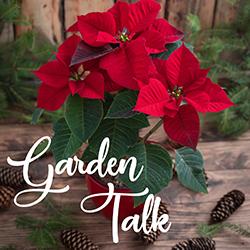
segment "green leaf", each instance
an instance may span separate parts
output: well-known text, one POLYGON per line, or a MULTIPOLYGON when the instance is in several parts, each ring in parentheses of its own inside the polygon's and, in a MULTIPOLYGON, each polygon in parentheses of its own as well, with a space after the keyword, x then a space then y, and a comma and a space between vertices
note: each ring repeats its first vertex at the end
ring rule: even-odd
POLYGON ((84 151, 82 158, 83 161, 85 162, 89 162, 95 159, 97 159, 98 155, 97 157, 97 153, 91 151, 91 147, 89 145, 84 151))
POLYGON ((65 113, 65 118, 70 129, 75 136, 82 142, 84 142, 89 139, 98 127, 103 116, 103 106, 101 101, 99 100, 86 99, 82 98, 77 95, 73 96, 70 96, 67 101, 65 113))
POLYGON ((158 54, 153 54, 152 56, 153 58, 157 58, 165 60, 171 55, 171 53, 182 45, 182 41, 178 40, 180 41, 178 41, 174 43, 168 44, 166 47, 166 51, 163 52, 158 54))
POLYGON ((32 115, 32 119, 31 123, 33 124, 37 124, 37 123, 39 120, 44 111, 43 109, 37 108, 36 108, 33 113, 32 115))
POLYGON ((138 93, 137 91, 127 90, 120 93, 118 93, 113 102, 107 113, 106 118, 127 118, 135 116, 138 113, 132 110, 136 104, 138 93))
MULTIPOLYGON (((161 191, 165 187, 166 187, 172 178, 173 174, 172 165, 172 159, 168 153, 165 149, 158 145, 149 144, 145 144, 139 143, 132 147, 128 152, 128 156, 132 156, 136 157, 137 161, 137 167, 135 175, 137 175, 141 168, 141 166, 144 166, 143 172, 140 176, 134 183, 129 180, 129 169, 126 170, 124 174, 119 177, 132 191, 137 193, 143 191, 148 186, 150 193, 155 194, 161 191)), ((136 205, 137 205, 145 201, 146 196, 142 197, 135 197, 135 201, 136 205)))
MULTIPOLYGON (((39 154, 47 147, 48 143, 48 141, 47 140, 43 140, 37 147, 34 152, 34 155, 38 155, 39 154)), ((44 153, 47 154, 50 150, 50 146, 47 151, 44 153)))
POLYGON ((126 119, 126 125, 132 128, 139 129, 147 127, 150 125, 148 121, 147 116, 144 114, 140 113, 136 115, 129 119, 126 119))
POLYGON ((178 177, 178 180, 186 187, 192 190, 192 191, 199 192, 207 193, 207 189, 206 182, 204 174, 203 162, 203 158, 201 154, 198 150, 194 151, 193 149, 186 147, 185 147, 178 149, 176 152, 176 169, 178 177))
POLYGON ((107 158, 111 157, 115 157, 118 159, 124 156, 130 146, 135 144, 137 142, 139 129, 142 128, 147 127, 149 124, 145 115, 143 114, 139 114, 131 118, 123 119, 106 119, 102 121, 99 127, 93 136, 89 139, 90 148, 93 153, 97 153, 99 149, 100 145, 102 141, 105 137, 110 137, 110 145, 109 154, 107 158))
POLYGON ((54 157, 56 161, 57 162, 63 159, 67 159, 67 158, 72 156, 82 144, 82 142, 73 134, 69 128, 67 123, 64 118, 60 118, 54 126, 54 137, 52 138, 52 142, 51 147, 54 157))

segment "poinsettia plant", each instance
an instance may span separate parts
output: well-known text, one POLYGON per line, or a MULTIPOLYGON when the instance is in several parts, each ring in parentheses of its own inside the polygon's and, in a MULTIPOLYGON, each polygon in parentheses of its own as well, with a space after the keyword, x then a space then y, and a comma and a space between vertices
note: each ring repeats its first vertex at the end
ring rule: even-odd
POLYGON ((133 192, 140 192, 147 186, 152 194, 159 192, 163 187, 167 186, 173 175, 173 163, 174 161, 179 181, 185 186, 193 191, 206 192, 206 188, 202 156, 196 148, 200 132, 199 113, 216 112, 223 110, 233 105, 222 88, 208 78, 209 69, 201 69, 199 62, 191 47, 183 42, 183 33, 161 18, 157 18, 160 6, 155 0, 142 0, 133 4, 117 1, 112 8, 105 12, 96 12, 78 16, 77 21, 68 30, 70 35, 58 49, 53 59, 39 68, 35 73, 42 82, 39 89, 37 106, 41 109, 53 111, 63 107, 65 111, 64 116, 54 124, 54 136, 52 142, 52 150, 56 161, 69 157, 76 153, 83 143, 87 143, 88 147, 83 154, 83 159, 87 161, 96 157, 102 140, 106 137, 110 138, 110 143, 109 157, 115 157, 119 159, 130 156, 136 156, 139 165, 144 165, 143 171, 136 183, 130 182, 126 172, 119 177, 133 192), (156 142, 149 141, 151 135, 162 125, 168 137, 168 139, 183 146, 175 151, 175 160, 171 157, 166 147, 156 142), (149 117, 159 117, 159 122, 143 137, 139 137, 139 130, 149 126, 149 117))

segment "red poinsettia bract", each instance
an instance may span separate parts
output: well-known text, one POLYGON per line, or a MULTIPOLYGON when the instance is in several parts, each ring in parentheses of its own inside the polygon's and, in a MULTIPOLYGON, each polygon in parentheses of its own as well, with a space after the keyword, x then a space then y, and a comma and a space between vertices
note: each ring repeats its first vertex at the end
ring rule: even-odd
POLYGON ((184 45, 174 51, 167 60, 163 60, 155 59, 154 62, 158 73, 156 76, 157 79, 150 79, 149 83, 141 88, 136 105, 135 110, 147 114, 159 117, 163 117, 164 123, 164 128, 169 137, 173 140, 183 145, 195 148, 197 144, 199 135, 199 117, 197 112, 217 112, 225 109, 233 105, 233 104, 219 85, 213 83, 207 76, 208 70, 204 70, 200 68, 199 62, 192 52, 184 45))
POLYGON ((68 31, 80 31, 83 41, 92 46, 97 47, 112 44, 119 47, 119 49, 103 57, 100 62, 100 68, 106 70, 112 80, 119 85, 129 89, 138 89, 139 87, 134 78, 140 79, 142 75, 144 81, 151 68, 150 63, 149 53, 158 53, 165 50, 165 44, 177 41, 183 37, 183 33, 179 31, 172 26, 164 19, 156 19, 158 13, 160 9, 160 5, 155 0, 142 0, 133 4, 129 4, 124 2, 118 1, 111 9, 106 12, 99 12, 91 13, 78 17, 77 23, 70 27, 68 31))
POLYGON ((33 73, 42 81, 38 94, 38 107, 53 111, 59 109, 65 101, 69 94, 73 95, 77 93, 80 96, 84 98, 99 99, 103 99, 104 95, 104 78, 98 69, 98 65, 96 61, 91 61, 78 65, 70 66, 71 59, 77 46, 81 40, 79 36, 73 35, 60 46, 56 55, 57 58, 41 66, 38 70, 33 73))

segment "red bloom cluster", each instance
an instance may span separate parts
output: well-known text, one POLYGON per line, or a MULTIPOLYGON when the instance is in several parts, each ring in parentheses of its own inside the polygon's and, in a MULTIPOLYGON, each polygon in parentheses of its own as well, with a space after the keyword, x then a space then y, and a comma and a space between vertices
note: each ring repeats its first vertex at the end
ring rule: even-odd
POLYGON ((150 79, 148 84, 142 87, 139 94, 135 110, 147 114, 164 118, 164 128, 169 137, 180 144, 195 148, 197 144, 199 135, 199 117, 197 112, 217 112, 225 109, 233 105, 233 104, 222 89, 218 85, 213 83, 207 76, 208 70, 200 69, 199 61, 185 45, 183 45, 174 51, 167 60, 163 60, 155 59, 154 61, 157 71, 155 77, 150 79))
POLYGON ((147 82, 149 76, 154 69, 149 53, 161 52, 165 50, 165 44, 177 41, 183 37, 183 33, 179 31, 172 26, 164 19, 156 19, 158 13, 160 9, 160 5, 155 0, 142 0, 134 4, 130 4, 118 1, 111 9, 106 12, 101 13, 97 12, 77 17, 78 21, 67 30, 73 32, 80 32, 81 37, 74 35, 69 38, 60 46, 56 55, 56 59, 40 67, 35 73, 43 82, 39 90, 38 101, 38 106, 45 109, 53 111, 60 108, 69 94, 79 94, 81 97, 99 99, 103 99, 104 95, 104 91, 112 92, 124 88, 138 90, 139 88, 136 79, 147 82), (110 53, 100 58, 72 66, 71 65, 72 58, 78 46, 81 41, 93 47, 98 47, 110 44, 116 48, 110 53))
POLYGON ((133 4, 118 1, 112 8, 105 12, 97 12, 79 16, 77 22, 70 27, 67 31, 77 33, 68 38, 59 48, 55 58, 39 68, 35 73, 42 81, 38 96, 38 107, 53 111, 59 109, 63 104, 68 96, 77 94, 83 98, 104 99, 104 92, 111 92, 124 89, 140 90, 135 110, 146 114, 163 118, 165 131, 170 138, 182 144, 195 148, 197 144, 199 133, 199 118, 197 112, 213 112, 220 111, 232 105, 232 103, 227 97, 224 91, 207 77, 208 70, 201 69, 198 61, 191 51, 183 45, 174 51, 167 60, 151 59, 150 54, 166 51, 166 44, 173 43, 183 38, 183 33, 172 26, 165 19, 157 18, 160 6, 155 0, 141 0, 133 4), (95 55, 73 63, 76 53, 83 44, 89 51, 93 50, 95 55), (108 46, 112 49, 108 52, 96 57, 96 50, 108 46))

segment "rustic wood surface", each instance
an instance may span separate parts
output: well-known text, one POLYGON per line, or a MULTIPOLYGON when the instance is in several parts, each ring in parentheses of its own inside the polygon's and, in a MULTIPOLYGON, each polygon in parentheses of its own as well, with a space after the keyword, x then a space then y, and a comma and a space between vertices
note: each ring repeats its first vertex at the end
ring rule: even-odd
MULTIPOLYGON (((183 187, 174 179, 168 187, 162 191, 160 195, 164 201, 168 203, 172 225, 169 232, 161 235, 159 239, 154 245, 147 247, 148 250, 170 250, 176 243, 189 237, 196 237, 196 224, 208 221, 209 217, 209 211, 215 206, 216 202, 222 195, 231 190, 236 188, 246 193, 246 200, 243 206, 227 221, 244 225, 250 225, 250 157, 249 153, 250 145, 250 131, 242 136, 237 140, 231 141, 199 142, 199 148, 204 155, 205 161, 205 165, 209 180, 209 194, 197 194, 189 191, 183 187)), ((72 187, 68 193, 53 195, 53 199, 60 205, 72 207, 72 216, 80 223, 79 229, 87 233, 92 240, 101 246, 101 249, 107 250, 120 249, 128 250, 137 249, 146 249, 133 232, 120 232, 120 243, 117 245, 112 243, 111 228, 111 222, 101 216, 101 214, 89 215, 83 213, 79 208, 79 204, 82 199, 88 192, 85 185, 83 176, 78 176, 72 177, 55 177, 54 186, 58 188, 68 184, 72 187)), ((0 125, 0 167, 5 166, 7 156, 17 159, 23 159, 29 148, 36 140, 42 136, 51 134, 51 125, 36 126, 26 125, 0 125)), ((17 215, 25 214, 36 216, 42 218, 46 216, 46 212, 41 204, 31 208, 19 208, 13 205, 8 211, 0 212, 0 247, 9 244, 13 244, 17 245, 17 249, 27 250, 34 249, 27 240, 27 231, 15 228, 15 219, 17 215)), ((216 250, 246 250, 250 249, 250 240, 227 230, 221 233, 215 238, 217 246, 216 250)), ((46 167, 48 163, 53 163, 52 156, 48 156, 33 163, 32 171, 36 178, 42 178, 46 177, 46 167)), ((165 141, 164 135, 160 130, 156 136, 160 140, 165 141)), ((29 195, 21 200, 25 201, 34 199, 34 195, 29 195)), ((93 207, 92 201, 89 201, 88 206, 93 207)))

